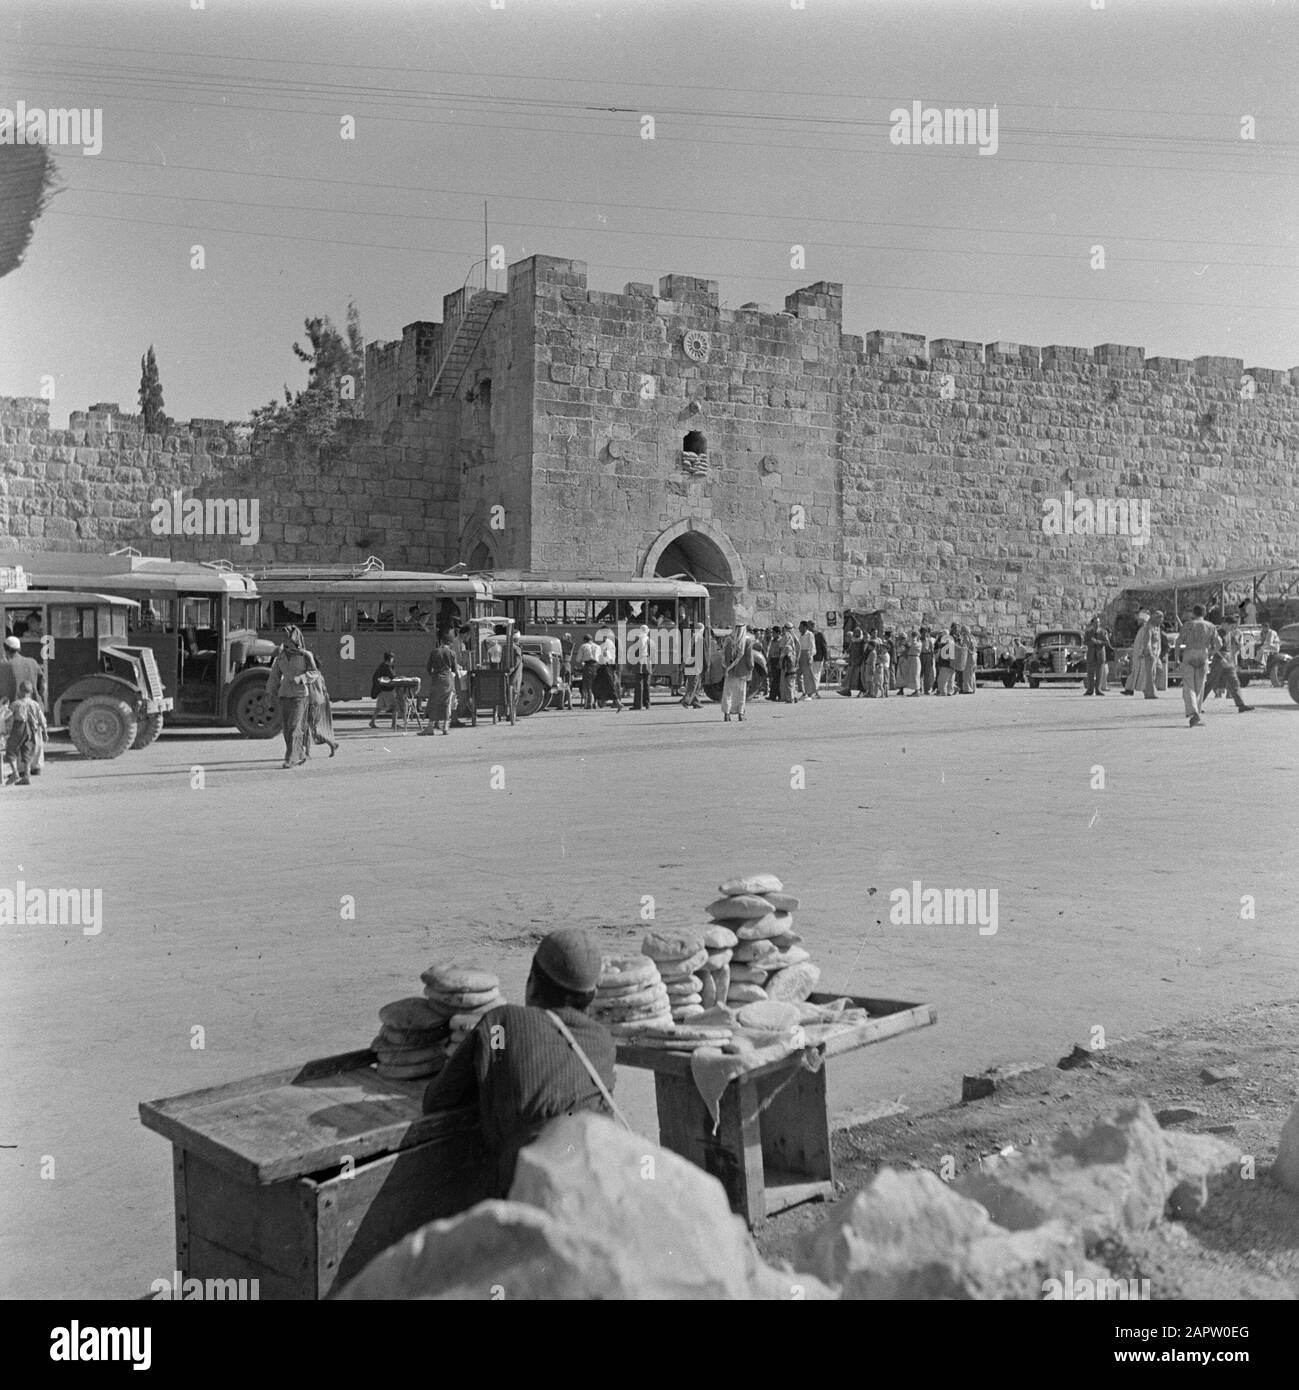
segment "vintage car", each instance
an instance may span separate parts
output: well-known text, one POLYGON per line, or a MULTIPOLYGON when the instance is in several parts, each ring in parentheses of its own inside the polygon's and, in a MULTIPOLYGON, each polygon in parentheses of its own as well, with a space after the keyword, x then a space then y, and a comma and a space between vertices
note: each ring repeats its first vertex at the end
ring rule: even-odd
POLYGON ((1293 659, 1299 656, 1299 623, 1292 623, 1282 626, 1278 631, 1281 648, 1270 657, 1265 672, 1254 662, 1258 674, 1264 674, 1275 688, 1287 684, 1293 668, 1293 659))
POLYGON ((1033 651, 1024 661, 1024 674, 1030 689, 1036 689, 1043 682, 1076 682, 1085 679, 1086 656, 1083 634, 1078 630, 1043 630, 1036 634, 1033 651))
POLYGON ((1034 651, 1033 641, 1026 637, 1019 637, 1009 640, 989 641, 979 640, 977 674, 980 682, 1000 680, 1006 688, 1011 688, 1024 678, 1026 663, 1034 651))
POLYGON ((523 670, 516 713, 522 718, 545 708, 572 709, 571 679, 561 640, 551 636, 524 633, 521 638, 523 653, 523 670))

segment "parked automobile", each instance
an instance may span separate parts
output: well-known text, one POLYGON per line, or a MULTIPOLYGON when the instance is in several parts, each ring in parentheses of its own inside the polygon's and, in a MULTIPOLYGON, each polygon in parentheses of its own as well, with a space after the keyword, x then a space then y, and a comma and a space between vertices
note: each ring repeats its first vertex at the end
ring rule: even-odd
POLYGON ((521 638, 524 660, 517 710, 519 717, 527 716, 547 708, 572 708, 571 684, 564 657, 563 643, 556 637, 525 633, 521 638))
POLYGON ((1082 631, 1074 629, 1053 629, 1039 632, 1035 635, 1033 652, 1027 656, 1024 665, 1024 674, 1030 689, 1036 689, 1043 681, 1057 683, 1081 681, 1085 679, 1086 654, 1082 631))
POLYGON ((981 683, 1000 679, 1006 688, 1011 688, 1025 678, 1026 663, 1034 651, 1034 644, 1031 638, 1021 636, 1008 641, 979 643, 977 674, 981 683))
POLYGON ((1299 656, 1299 623, 1291 623, 1279 628, 1280 648, 1271 658, 1264 673, 1274 687, 1287 684, 1293 668, 1293 659, 1299 656))

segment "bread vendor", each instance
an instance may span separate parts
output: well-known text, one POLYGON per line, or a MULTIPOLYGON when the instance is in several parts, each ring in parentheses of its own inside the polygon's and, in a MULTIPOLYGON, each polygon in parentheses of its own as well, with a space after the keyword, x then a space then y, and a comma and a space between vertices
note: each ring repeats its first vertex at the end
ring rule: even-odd
POLYGON ((488 1011, 427 1087, 422 1104, 425 1113, 458 1108, 476 1101, 483 1138, 496 1169, 493 1196, 505 1198, 512 1182, 518 1151, 537 1138, 549 1120, 587 1110, 616 1114, 611 1094, 615 1081, 615 1042, 607 1028, 588 1014, 601 973, 601 951, 581 928, 564 928, 548 934, 536 949, 525 991, 525 1006, 505 1005, 488 1011))

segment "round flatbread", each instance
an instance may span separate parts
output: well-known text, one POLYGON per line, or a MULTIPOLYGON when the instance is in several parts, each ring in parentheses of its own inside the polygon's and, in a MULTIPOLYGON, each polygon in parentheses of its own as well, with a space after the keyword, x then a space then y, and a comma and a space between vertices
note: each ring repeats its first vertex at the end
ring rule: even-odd
POLYGON ((806 1000, 815 989, 820 977, 820 968, 808 960, 792 966, 777 973, 768 983, 768 993, 771 998, 796 1003, 806 1000))
POLYGON ((800 946, 794 946, 764 961, 763 966, 770 970, 779 970, 805 962, 811 959, 809 951, 800 946))
POLYGON ((608 1031, 616 1038, 636 1037, 643 1033, 648 1025, 655 1024, 660 1026, 671 1025, 674 1021, 670 1013, 664 1013, 649 1019, 625 1022, 616 1022, 607 1024, 608 1031))
POLYGON ((417 997, 407 997, 389 1003, 380 1008, 379 1015, 382 1023, 398 1029, 415 1032, 434 1030, 444 1026, 444 1020, 440 1013, 430 1008, 428 1000, 417 997))
POLYGON ((667 983, 665 987, 669 996, 675 997, 685 995, 698 993, 702 988, 703 981, 700 975, 692 974, 679 979, 675 979, 667 983))
POLYGON ((801 1020, 800 1011, 796 1004, 778 1002, 773 1000, 768 1000, 747 1004, 741 1008, 738 1015, 738 1020, 742 1026, 773 1031, 786 1031, 800 1025, 801 1020))
POLYGON ((445 994, 451 995, 495 992, 499 987, 499 976, 472 962, 452 960, 436 962, 421 973, 421 979, 426 984, 445 994))
POLYGON ((706 965, 708 953, 701 947, 696 953, 679 961, 660 963, 660 973, 662 980, 666 983, 686 978, 706 965))
POLYGON ((427 1046, 445 1039, 447 1028, 445 1020, 429 1028, 411 1029, 396 1028, 386 1023, 382 1025, 379 1035, 385 1045, 394 1048, 427 1046))
POLYGON ((728 964, 713 972, 716 985, 716 1003, 723 1006, 726 1002, 728 993, 730 987, 732 966, 728 964))
POLYGON ((673 1025, 652 1027, 645 1030, 644 1036, 651 1037, 660 1036, 684 1041, 721 1042, 729 1040, 734 1034, 730 1026, 696 1024, 688 1026, 673 1025))
POLYGON ((780 892, 775 892, 765 895, 775 910, 792 913, 798 910, 800 906, 800 899, 793 895, 780 892))
POLYGON ((454 1014, 449 1021, 451 1032, 471 1032, 487 1013, 492 1011, 493 1005, 477 1010, 454 1014))
POLYGON ((743 895, 764 895, 769 892, 781 892, 784 884, 775 875, 768 873, 757 873, 730 879, 719 885, 719 892, 728 897, 743 895))
POLYGON ((450 1014, 470 1011, 504 1001, 497 988, 477 992, 463 991, 450 993, 435 986, 426 986, 424 992, 426 998, 432 1006, 450 1014))
POLYGON ((607 956, 602 958, 601 974, 598 985, 599 992, 613 992, 642 987, 657 980, 659 975, 657 964, 644 953, 636 955, 607 956))
POLYGON ((739 984, 749 984, 764 985, 770 971, 765 961, 761 966, 738 963, 733 963, 730 968, 732 982, 739 984))
POLYGON ((693 956, 703 948, 702 932, 691 929, 668 929, 647 932, 642 944, 642 954, 660 963, 679 961, 693 956))
POLYGON ((770 939, 788 934, 792 920, 787 913, 774 912, 762 918, 747 921, 737 927, 737 933, 741 942, 760 939, 770 939))
POLYGON ((709 904, 705 910, 713 919, 727 923, 740 919, 747 920, 766 916, 774 911, 772 904, 764 897, 750 894, 742 894, 731 897, 720 898, 709 904))
POLYGON ((716 976, 710 971, 704 971, 701 976, 700 1002, 706 1011, 718 1003, 716 976))
POLYGON ((709 953, 706 962, 706 969, 716 971, 731 963, 733 952, 729 949, 709 953))
POLYGON ((738 944, 738 938, 734 931, 719 923, 714 923, 707 928, 704 934, 704 945, 711 952, 733 948, 738 944))
POLYGON ((777 950, 772 944, 770 940, 762 939, 742 942, 734 951, 731 965, 757 962, 770 958, 778 954, 777 950))
POLYGON ((672 1014, 673 1021, 680 1023, 705 1013, 701 1003, 695 1002, 673 1009, 672 1014))
POLYGON ((600 1010, 605 1008, 638 1007, 659 997, 665 993, 665 987, 660 979, 656 977, 653 982, 637 989, 613 994, 598 992, 592 1006, 592 1010, 600 1010))
POLYGON ((604 1010, 594 1014, 600 1021, 608 1023, 640 1021, 649 1018, 653 1018, 669 1012, 671 1006, 669 998, 665 993, 639 1005, 623 1008, 604 1010))
POLYGON ((768 997, 766 990, 762 987, 754 984, 732 982, 728 990, 726 1001, 728 1005, 749 1003, 764 1000, 768 997))
POLYGON ((801 945, 804 937, 795 932, 788 932, 778 937, 770 938, 773 944, 779 950, 784 951, 794 946, 801 945))

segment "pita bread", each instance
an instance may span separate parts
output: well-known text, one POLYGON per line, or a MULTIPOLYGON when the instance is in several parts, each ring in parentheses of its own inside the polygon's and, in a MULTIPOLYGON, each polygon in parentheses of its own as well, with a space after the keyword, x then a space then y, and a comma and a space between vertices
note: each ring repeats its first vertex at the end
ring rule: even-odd
POLYGON ((730 967, 731 979, 735 984, 751 984, 764 985, 770 972, 765 962, 761 966, 736 963, 730 967))
POLYGON ((796 896, 777 891, 765 894, 775 910, 793 913, 799 909, 800 901, 796 896))
POLYGON ((788 934, 792 920, 787 913, 773 912, 759 919, 749 920, 738 926, 737 933, 741 942, 759 939, 769 939, 788 934))
POLYGON ((669 996, 664 991, 651 998, 636 1005, 603 1008, 597 1013, 593 1010, 593 1015, 603 1022, 631 1022, 655 1017, 668 1012, 670 1008, 669 996))
POLYGON ((497 975, 471 962, 451 960, 434 963, 421 974, 422 981, 439 992, 448 995, 483 993, 494 993, 499 987, 499 979, 497 975))
POLYGON ((770 940, 761 939, 742 942, 733 953, 732 965, 761 961, 775 956, 778 952, 770 940))
POLYGON ((763 962, 764 967, 772 971, 784 969, 807 961, 811 959, 809 951, 800 946, 794 946, 785 951, 779 953, 774 957, 769 958, 763 962))
POLYGON ((426 999, 431 1006, 449 1016, 454 1014, 491 1006, 505 1002, 498 989, 473 992, 468 991, 448 992, 434 986, 426 986, 424 991, 426 999))
POLYGON ((803 943, 803 937, 795 932, 787 932, 780 937, 769 938, 777 949, 783 951, 803 943))
POLYGON ((703 948, 702 932, 690 929, 664 929, 648 932, 642 943, 642 954, 660 963, 678 961, 694 956, 703 948))
POLYGON ((715 1006, 718 1000, 716 978, 712 971, 704 971, 701 976, 700 1002, 706 1011, 715 1006))
POLYGON ((389 1003, 380 1008, 379 1015, 382 1023, 398 1029, 417 1032, 437 1029, 445 1024, 440 1014, 430 1008, 427 1000, 419 997, 407 997, 389 1003))
POLYGON ((678 1008, 673 1008, 672 1017, 674 1021, 681 1022, 697 1016, 705 1012, 701 1004, 696 1001, 678 1008))
POLYGON ((705 910, 714 919, 724 922, 729 922, 739 919, 753 919, 763 917, 774 911, 773 905, 764 897, 750 894, 743 894, 730 897, 723 897, 709 904, 705 910))
POLYGON ((671 1013, 662 1013, 648 1019, 624 1022, 613 1022, 606 1025, 610 1033, 616 1037, 634 1037, 644 1032, 645 1028, 650 1024, 669 1025, 674 1022, 671 1013))
POLYGON ((653 1037, 657 1036, 686 1041, 702 1041, 723 1042, 728 1040, 734 1035, 731 1026, 697 1024, 688 1026, 674 1025, 667 1027, 655 1027, 646 1029, 645 1037, 653 1037))
POLYGON ((803 1002, 814 990, 820 978, 820 968, 809 961, 794 965, 775 974, 768 982, 767 990, 770 998, 795 1003, 803 1002))
POLYGON ((730 879, 719 885, 719 892, 728 897, 750 894, 762 895, 768 892, 781 892, 784 884, 775 875, 768 873, 758 873, 730 879))
POLYGON ((731 982, 731 974, 732 966, 728 964, 713 972, 716 985, 716 1000, 719 1005, 724 1005, 726 1001, 731 982))
POLYGON ((767 999, 768 995, 764 988, 755 984, 731 982, 726 998, 728 1005, 749 1003, 767 999))
POLYGON ((592 1005, 592 1011, 602 1011, 606 1009, 635 1008, 666 995, 666 990, 662 981, 656 977, 652 983, 634 990, 615 995, 598 993, 592 1005))
POLYGON ((668 1036, 661 1037, 641 1037, 636 1044, 644 1049, 669 1051, 694 1052, 707 1049, 721 1049, 727 1040, 721 1039, 692 1039, 675 1040, 668 1036))
POLYGON ((674 997, 698 993, 702 988, 703 981, 700 975, 692 974, 679 979, 675 979, 667 983, 665 987, 669 996, 674 997))
POLYGON ((689 977, 706 964, 708 953, 701 947, 696 953, 679 961, 660 963, 660 974, 663 981, 667 983, 689 977))
POLYGON ((739 1012, 738 1020, 742 1026, 773 1031, 785 1031, 800 1025, 801 1019, 800 1010, 797 1004, 768 1000, 745 1005, 739 1012))
POLYGON ((711 952, 733 948, 738 942, 738 938, 733 930, 719 923, 714 923, 707 928, 704 934, 704 945, 711 952))
POLYGON ((599 993, 613 993, 640 988, 658 980, 659 974, 656 963, 645 954, 603 957, 598 989, 599 993))
POLYGON ((733 952, 730 948, 709 953, 706 963, 706 968, 714 971, 731 963, 733 952))

